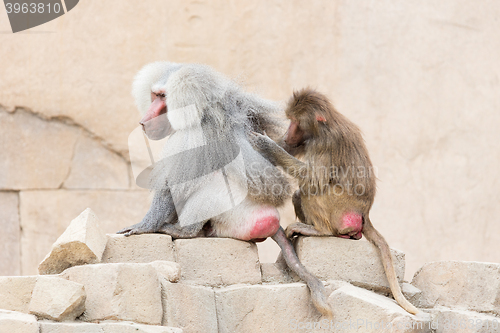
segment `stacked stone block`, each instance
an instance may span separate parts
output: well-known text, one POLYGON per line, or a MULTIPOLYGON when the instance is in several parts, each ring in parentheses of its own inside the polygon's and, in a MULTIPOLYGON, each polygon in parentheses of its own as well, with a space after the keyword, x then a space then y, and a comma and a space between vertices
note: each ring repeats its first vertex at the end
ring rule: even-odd
POLYGON ((172 239, 167 235, 149 234, 126 237, 122 235, 106 235, 100 230, 98 218, 88 209, 75 219, 57 241, 40 266, 38 276, 0 277, 0 327, 0 332, 84 333, 139 332, 159 333, 168 332, 292 332, 296 331, 411 332, 496 332, 499 328, 500 306, 499 302, 500 264, 456 262, 437 262, 424 265, 410 284, 404 281, 404 253, 392 251, 397 274, 405 296, 423 312, 415 316, 405 312, 389 295, 388 284, 376 249, 368 242, 329 237, 301 237, 295 245, 301 262, 324 282, 334 317, 327 318, 318 313, 311 302, 308 288, 279 262, 272 264, 259 262, 257 248, 254 243, 220 238, 172 239))

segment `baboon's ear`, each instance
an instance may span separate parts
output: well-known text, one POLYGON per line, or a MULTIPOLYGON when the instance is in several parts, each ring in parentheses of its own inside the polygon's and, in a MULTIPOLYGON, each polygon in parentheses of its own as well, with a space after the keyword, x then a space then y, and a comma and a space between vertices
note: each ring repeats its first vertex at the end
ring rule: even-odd
POLYGON ((326 118, 324 116, 320 115, 316 115, 316 120, 319 122, 326 122, 326 118))

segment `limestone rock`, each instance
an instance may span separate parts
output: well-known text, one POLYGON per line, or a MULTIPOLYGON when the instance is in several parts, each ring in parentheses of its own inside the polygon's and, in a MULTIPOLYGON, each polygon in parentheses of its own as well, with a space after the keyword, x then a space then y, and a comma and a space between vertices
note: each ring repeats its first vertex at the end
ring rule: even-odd
POLYGON ((289 283, 293 281, 291 276, 286 271, 282 269, 281 265, 274 263, 261 263, 262 282, 267 283, 289 283))
POLYGON ((69 174, 64 182, 63 187, 71 189, 129 189, 129 177, 127 163, 124 158, 102 145, 98 140, 83 135, 78 138, 75 147, 69 174))
POLYGON ((0 159, 0 189, 18 190, 29 189, 58 189, 68 174, 75 143, 81 131, 73 126, 69 126, 60 122, 53 122, 45 120, 35 114, 28 111, 18 109, 13 114, 0 112, 0 131, 1 135, 0 148, 4 157, 0 159))
POLYGON ((0 332, 4 333, 39 333, 39 326, 35 316, 23 313, 16 312, 12 311, 0 310, 0 332))
POLYGON ((178 239, 174 241, 176 249, 177 261, 181 266, 181 280, 189 280, 201 284, 213 286, 234 284, 241 283, 248 283, 252 284, 261 282, 261 275, 257 249, 255 243, 226 238, 196 238, 194 239, 178 239))
POLYGON ((425 264, 415 275, 412 282, 413 285, 422 290, 422 296, 421 303, 428 307, 432 307, 436 305, 451 307, 459 307, 480 312, 489 312, 500 315, 500 264, 475 262, 441 261, 443 262, 434 262, 425 264))
POLYGON ((418 307, 422 307, 421 305, 422 291, 411 284, 404 281, 401 285, 401 289, 403 294, 408 301, 414 305, 418 307))
POLYGON ((334 325, 332 330, 339 331, 344 330, 358 332, 431 332, 430 324, 430 320, 423 318, 426 316, 415 316, 408 313, 403 309, 393 300, 368 290, 350 285, 345 285, 334 291, 329 297, 328 301, 334 312, 334 322, 329 325, 334 325))
POLYGON ((57 274, 72 266, 100 262, 107 240, 105 233, 101 229, 97 217, 90 208, 88 208, 73 220, 66 230, 57 240, 54 244, 51 251, 39 265, 39 274, 57 274))
POLYGON ((182 329, 171 327, 147 325, 130 322, 103 322, 98 324, 94 323, 64 323, 40 322, 40 333, 183 333, 182 329))
POLYGON ((121 264, 116 263, 112 264, 101 264, 77 266, 68 269, 61 275, 66 279, 83 284, 87 295, 84 312, 81 318, 85 321, 116 320, 127 320, 145 324, 160 325, 162 320, 161 290, 157 271, 149 264, 121 264))
MULTIPOLYGON (((296 247, 298 256, 302 264, 314 275, 323 280, 342 280, 347 281, 355 285, 378 291, 389 291, 389 285, 382 264, 379 253, 375 246, 367 241, 357 241, 335 237, 299 237, 296 247)), ((404 253, 391 248, 396 273, 399 281, 402 282, 405 266, 404 253)))
POLYGON ((23 275, 33 275, 38 274, 37 268, 56 240, 66 229, 72 220, 82 212, 82 207, 91 207, 99 218, 100 225, 105 233, 113 233, 125 227, 136 223, 142 219, 149 208, 147 191, 86 190, 61 190, 55 191, 51 190, 47 191, 39 190, 20 192, 20 206, 22 231, 21 240, 22 247, 21 256, 21 263, 23 275))
POLYGON ((33 290, 35 287, 37 276, 15 276, 11 277, 0 277, 0 309, 4 309, 13 311, 17 311, 27 313, 29 312, 29 306, 33 290))
POLYGON ((208 287, 193 285, 182 283, 172 283, 162 280, 162 297, 164 313, 162 325, 165 325, 182 328, 185 333, 210 332, 218 333, 218 326, 214 290, 208 287))
POLYGON ((223 333, 242 332, 294 332, 304 323, 317 322, 322 318, 312 304, 307 287, 304 283, 291 283, 289 284, 255 285, 247 286, 238 285, 221 288, 215 290, 217 313, 217 318, 219 325, 219 332, 223 333))
POLYGON ((181 274, 181 268, 179 264, 175 262, 169 261, 155 261, 150 263, 151 266, 156 269, 156 270, 160 276, 170 282, 177 282, 180 280, 181 274))
POLYGON ((86 293, 82 284, 70 281, 59 277, 39 276, 37 279, 29 308, 30 313, 42 318, 58 321, 65 321, 74 320, 83 313, 85 306, 86 293))
POLYGON ((150 234, 134 235, 127 237, 117 234, 110 234, 108 237, 107 245, 102 257, 102 263, 144 263, 158 260, 175 261, 174 257, 172 237, 168 235, 156 234, 150 234))
POLYGON ((324 284, 327 296, 328 295, 329 295, 334 291, 344 286, 352 286, 351 284, 345 281, 341 280, 329 280, 324 283, 324 284))
POLYGON ((19 204, 19 197, 17 192, 0 192, 0 201, 1 205, 0 214, 0 230, 3 230, 0 234, 0 276, 15 275, 20 275, 21 260, 20 245, 21 228, 20 227, 19 204))
POLYGON ((457 332, 464 333, 496 333, 500 331, 500 318, 485 314, 470 311, 450 309, 438 306, 437 308, 430 310, 432 317, 432 328, 434 328, 436 333, 453 333, 457 332))

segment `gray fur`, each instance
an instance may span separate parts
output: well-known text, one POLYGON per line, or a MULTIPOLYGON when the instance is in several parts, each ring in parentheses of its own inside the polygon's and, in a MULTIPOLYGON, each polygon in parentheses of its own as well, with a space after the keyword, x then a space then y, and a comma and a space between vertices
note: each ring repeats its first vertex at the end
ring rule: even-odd
MULTIPOLYGON (((221 161, 232 161, 236 153, 240 152, 244 163, 245 174, 234 172, 227 175, 230 182, 248 190, 247 200, 257 203, 269 204, 276 207, 281 206, 288 197, 288 182, 281 172, 259 153, 254 150, 248 141, 247 134, 251 131, 268 134, 275 137, 283 132, 283 124, 280 118, 278 104, 246 92, 234 82, 206 65, 157 62, 145 66, 136 76, 133 85, 132 92, 139 110, 144 116, 151 102, 150 97, 151 91, 164 91, 166 96, 167 115, 171 125, 176 131, 164 147, 163 159, 154 166, 150 177, 151 187, 155 193, 152 205, 142 222, 119 231, 128 235, 148 232, 173 231, 164 225, 177 222, 180 205, 187 210, 194 206, 202 210, 204 204, 216 204, 217 196, 208 193, 205 198, 202 189, 206 187, 210 179, 206 180, 201 177, 195 182, 185 182, 186 174, 192 173, 198 175, 208 173, 210 169, 220 166, 221 161), (193 144, 196 135, 202 135, 205 144, 213 148, 202 154, 196 153, 193 144), (186 119, 186 109, 193 105, 197 108, 195 118, 201 120, 201 134, 197 134, 193 119, 186 119), (168 184, 176 185, 174 201, 168 184), (189 147, 192 153, 185 153, 189 147)), ((228 224, 241 223, 237 221, 229 221, 222 216, 211 218, 212 234, 219 235, 218 231, 229 227, 228 224)), ((191 224, 204 224, 206 220, 199 223, 193 220, 191 224)), ((190 237, 196 232, 191 230, 186 237, 190 237)), ((194 228, 200 230, 200 226, 194 228)))

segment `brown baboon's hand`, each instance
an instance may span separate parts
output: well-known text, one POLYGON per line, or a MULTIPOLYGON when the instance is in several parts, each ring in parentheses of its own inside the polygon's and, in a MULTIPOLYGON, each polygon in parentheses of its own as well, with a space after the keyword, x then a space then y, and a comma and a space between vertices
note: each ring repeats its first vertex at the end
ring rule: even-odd
POLYGON ((258 150, 263 151, 267 150, 275 142, 270 138, 268 137, 266 133, 262 134, 254 131, 249 131, 248 136, 249 140, 253 147, 258 150))
POLYGON ((267 135, 258 133, 254 131, 252 131, 248 132, 248 138, 254 149, 261 150, 263 150, 263 148, 268 140, 271 140, 267 135))
POLYGON ((249 131, 247 134, 248 137, 251 142, 254 143, 255 141, 255 143, 259 142, 260 139, 261 141, 263 136, 264 138, 264 135, 260 133, 253 131, 249 131))

